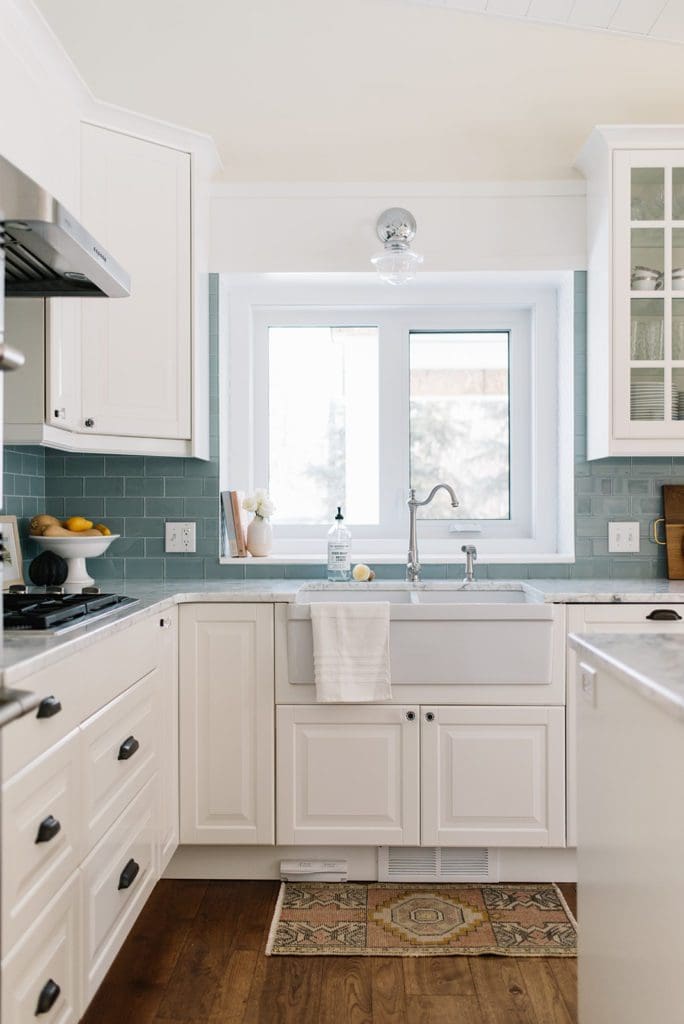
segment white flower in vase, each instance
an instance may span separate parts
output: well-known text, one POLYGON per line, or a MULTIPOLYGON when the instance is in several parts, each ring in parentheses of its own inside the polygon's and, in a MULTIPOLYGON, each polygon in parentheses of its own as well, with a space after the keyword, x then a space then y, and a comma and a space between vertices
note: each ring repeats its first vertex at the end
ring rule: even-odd
POLYGON ((253 495, 246 497, 243 501, 242 506, 245 511, 252 512, 254 517, 249 524, 247 532, 247 547, 251 555, 255 557, 262 557, 270 554, 272 547, 272 529, 268 520, 276 510, 274 505, 265 489, 257 489, 253 495))

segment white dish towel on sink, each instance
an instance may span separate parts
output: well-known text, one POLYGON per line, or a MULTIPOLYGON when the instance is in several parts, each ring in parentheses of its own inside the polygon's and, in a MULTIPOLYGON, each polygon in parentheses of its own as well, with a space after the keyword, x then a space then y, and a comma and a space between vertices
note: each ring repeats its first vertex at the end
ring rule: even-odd
POLYGON ((349 602, 331 603, 323 602, 311 604, 316 698, 318 702, 373 702, 391 699, 390 657, 389 653, 390 609, 389 602, 349 602))

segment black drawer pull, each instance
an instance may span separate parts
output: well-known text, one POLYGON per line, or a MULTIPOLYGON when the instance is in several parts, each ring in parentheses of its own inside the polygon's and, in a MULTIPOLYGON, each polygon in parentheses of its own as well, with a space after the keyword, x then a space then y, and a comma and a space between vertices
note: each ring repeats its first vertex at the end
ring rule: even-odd
POLYGON ((653 621, 677 621, 682 619, 682 617, 678 612, 673 609, 656 609, 647 615, 646 618, 653 621))
POLYGON ((118 760, 127 760, 134 755, 140 746, 139 741, 132 735, 125 740, 124 740, 119 749, 118 756, 118 760))
POLYGON ((48 815, 40 824, 35 841, 36 844, 48 842, 52 840, 61 830, 61 824, 54 816, 48 815))
POLYGON ((43 699, 39 705, 36 717, 40 719, 50 718, 62 711, 62 706, 59 700, 52 695, 43 699))
POLYGON ((35 1015, 36 1016, 46 1013, 51 1009, 60 995, 61 989, 59 985, 53 980, 49 979, 44 986, 39 995, 35 1015))
POLYGON ((120 876, 118 887, 118 890, 128 889, 137 876, 140 869, 138 864, 134 859, 130 859, 124 868, 120 876))

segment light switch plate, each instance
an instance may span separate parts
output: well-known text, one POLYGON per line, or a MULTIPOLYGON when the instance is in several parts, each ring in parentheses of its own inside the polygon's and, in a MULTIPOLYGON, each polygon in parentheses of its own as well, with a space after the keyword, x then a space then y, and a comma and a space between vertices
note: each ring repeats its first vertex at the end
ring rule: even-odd
POLYGON ((610 553, 639 552, 639 522, 610 522, 608 525, 608 549, 610 553))
POLYGON ((191 553, 196 551, 196 522, 182 523, 167 522, 165 525, 165 551, 168 553, 191 553))

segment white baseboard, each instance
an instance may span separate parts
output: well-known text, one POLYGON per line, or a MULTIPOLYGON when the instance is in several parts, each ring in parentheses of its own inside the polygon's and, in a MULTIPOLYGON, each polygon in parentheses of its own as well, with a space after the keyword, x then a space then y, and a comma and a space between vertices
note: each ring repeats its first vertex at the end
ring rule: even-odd
MULTIPOLYGON (((185 845, 178 848, 164 874, 164 878, 187 879, 278 879, 280 875, 280 861, 286 859, 343 859, 348 861, 349 878, 353 880, 376 880, 378 875, 377 847, 277 847, 185 845)), ((517 882, 575 882, 577 877, 576 849, 518 849, 506 848, 499 850, 499 876, 502 881, 517 882)))

